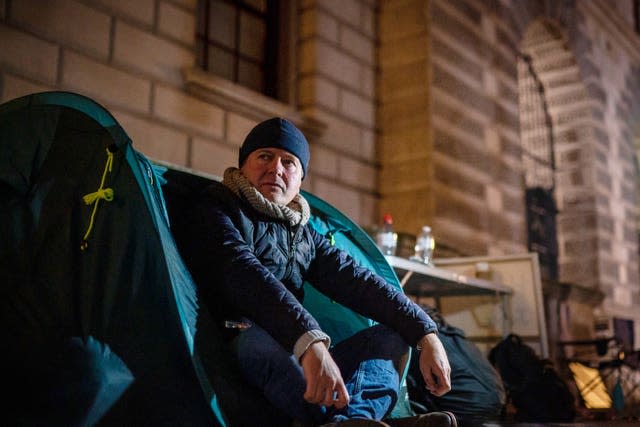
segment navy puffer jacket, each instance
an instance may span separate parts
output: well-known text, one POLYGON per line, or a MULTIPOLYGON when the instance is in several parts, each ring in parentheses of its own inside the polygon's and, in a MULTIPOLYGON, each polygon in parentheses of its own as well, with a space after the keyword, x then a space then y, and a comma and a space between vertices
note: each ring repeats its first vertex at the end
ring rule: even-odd
POLYGON ((307 331, 320 328, 318 323, 301 304, 304 298, 303 285, 305 280, 328 297, 367 317, 389 326, 401 334, 408 344, 413 345, 426 333, 436 331, 436 325, 421 308, 410 300, 398 289, 386 283, 381 277, 357 265, 347 253, 332 246, 327 239, 316 232, 309 224, 293 229, 288 223, 273 219, 258 211, 217 181, 205 193, 191 215, 192 239, 197 238, 197 250, 186 255, 191 271, 208 308, 218 320, 246 318, 262 327, 286 349, 292 351, 296 341, 307 331))

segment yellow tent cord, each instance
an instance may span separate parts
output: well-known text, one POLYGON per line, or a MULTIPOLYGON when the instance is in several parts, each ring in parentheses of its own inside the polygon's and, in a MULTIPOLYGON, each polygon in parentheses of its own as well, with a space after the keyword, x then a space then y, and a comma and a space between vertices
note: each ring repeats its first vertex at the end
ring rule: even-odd
POLYGON ((112 188, 103 188, 108 171, 111 172, 113 163, 113 153, 107 149, 107 158, 99 189, 95 192, 83 196, 83 200, 87 206, 93 204, 93 209, 91 214, 89 226, 81 242, 80 249, 84 251, 88 246, 88 238, 92 230, 94 224, 94 220, 100 199, 103 199, 107 201, 112 201, 114 193, 112 188))

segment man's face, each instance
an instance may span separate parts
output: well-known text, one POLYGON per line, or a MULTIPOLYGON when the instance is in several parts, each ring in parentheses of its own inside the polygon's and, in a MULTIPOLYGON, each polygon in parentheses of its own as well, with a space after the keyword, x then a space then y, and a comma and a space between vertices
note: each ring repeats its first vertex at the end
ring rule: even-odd
POLYGON ((249 181, 264 197, 272 202, 283 205, 287 205, 299 193, 303 176, 303 171, 301 163, 297 157, 285 150, 277 148, 261 148, 250 153, 243 164, 240 169, 243 174, 249 181))

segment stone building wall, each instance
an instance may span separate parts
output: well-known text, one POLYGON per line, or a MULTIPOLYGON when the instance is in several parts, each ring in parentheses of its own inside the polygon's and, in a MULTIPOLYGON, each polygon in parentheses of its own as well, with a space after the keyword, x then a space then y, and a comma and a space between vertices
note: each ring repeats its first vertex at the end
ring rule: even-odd
POLYGON ((376 91, 375 80, 376 58, 376 2, 372 0, 347 1, 330 0, 326 1, 302 1, 299 48, 298 83, 298 96, 300 112, 324 124, 324 132, 312 143, 311 180, 307 188, 320 197, 330 202, 360 224, 367 225, 377 222, 376 204, 377 200, 376 133, 376 91))
MULTIPOLYGON (((591 166, 596 224, 595 242, 597 257, 597 276, 590 285, 595 286, 604 293, 604 312, 614 316, 635 320, 636 325, 640 324, 640 316, 633 314, 633 307, 640 303, 640 280, 638 272, 638 194, 637 141, 640 102, 637 95, 640 82, 640 36, 634 32, 626 16, 613 13, 606 2, 597 1, 586 4, 579 2, 577 10, 580 24, 575 28, 580 36, 578 45, 585 49, 577 55, 584 80, 588 86, 594 134, 591 166)), ((579 257, 580 248, 574 248, 573 257, 579 257)))
POLYGON ((225 111, 218 106, 204 102, 185 91, 181 69, 194 66, 195 0, 171 3, 145 0, 135 2, 103 1, 84 2, 68 0, 38 1, 3 1, 3 20, 0 24, 0 38, 4 41, 0 56, 2 101, 36 91, 47 90, 69 90, 91 97, 110 110, 132 138, 135 147, 150 157, 212 173, 221 173, 224 165, 234 161, 241 134, 252 125, 252 120, 225 111))
MULTIPOLYGON (((573 290, 561 297, 575 306, 563 333, 584 338, 593 333, 593 316, 582 316, 583 308, 599 306, 603 295, 606 314, 639 321, 629 308, 639 303, 637 212, 638 169, 634 152, 634 138, 638 139, 638 60, 640 41, 630 22, 604 2, 488 2, 482 1, 404 0, 380 3, 379 58, 379 110, 380 210, 393 213, 400 230, 415 233, 422 224, 432 224, 437 242, 462 255, 509 254, 527 251, 527 232, 517 64, 521 53, 529 56, 542 85, 553 126, 554 152, 556 163, 555 194, 558 210, 559 280, 573 290)), ((617 9, 630 7, 622 1, 617 9)))
POLYGON ((431 129, 430 79, 429 19, 422 1, 380 2, 379 22, 378 73, 378 157, 380 161, 378 188, 381 196, 379 213, 392 213, 396 230, 413 234, 417 233, 426 220, 434 217, 433 179, 434 175, 433 146, 430 135, 431 129))

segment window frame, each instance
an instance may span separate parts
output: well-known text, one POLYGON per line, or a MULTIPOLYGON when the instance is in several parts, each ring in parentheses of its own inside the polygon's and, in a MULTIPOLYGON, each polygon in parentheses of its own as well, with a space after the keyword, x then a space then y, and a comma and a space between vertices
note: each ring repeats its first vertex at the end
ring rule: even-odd
POLYGON ((295 34, 292 30, 295 26, 293 20, 295 16, 295 0, 265 0, 266 6, 264 17, 266 35, 264 53, 261 63, 252 62, 259 65, 262 77, 262 84, 259 90, 240 81, 239 68, 239 61, 248 59, 239 53, 240 35, 240 12, 260 14, 258 10, 251 8, 245 3, 232 0, 199 0, 197 11, 196 42, 196 56, 198 66, 211 75, 222 78, 266 96, 288 104, 292 102, 295 91, 292 83, 293 67, 295 60, 294 50, 295 42, 295 34), (231 50, 210 39, 209 27, 210 23, 209 14, 211 1, 219 1, 234 7, 235 25, 233 56, 233 70, 231 79, 209 70, 209 51, 212 47, 224 49, 228 52, 231 50))

